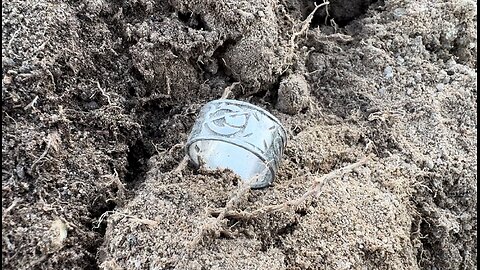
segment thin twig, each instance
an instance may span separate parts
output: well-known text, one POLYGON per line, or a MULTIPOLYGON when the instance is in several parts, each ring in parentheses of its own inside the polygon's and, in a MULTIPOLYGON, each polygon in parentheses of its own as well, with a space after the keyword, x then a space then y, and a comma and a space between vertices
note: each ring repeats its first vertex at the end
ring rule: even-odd
POLYGON ((314 9, 301 24, 301 28, 299 32, 296 32, 291 36, 290 41, 291 50, 294 49, 295 45, 295 40, 296 38, 304 33, 306 33, 311 22, 315 13, 319 8, 323 6, 327 6, 330 2, 326 1, 319 5, 318 6, 315 2, 315 7, 314 9))
POLYGON ((57 133, 55 132, 54 132, 48 135, 47 145, 46 148, 39 158, 34 161, 31 166, 30 170, 33 171, 35 165, 46 156, 51 147, 53 147, 55 151, 58 147, 59 138, 57 133))
MULTIPOLYGON (((330 17, 328 6, 328 4, 325 9, 326 15, 325 19, 324 24, 327 25, 328 18, 330 17)), ((325 3, 325 0, 324 1, 325 3)))
MULTIPOLYGON (((293 59, 294 55, 294 53, 296 46, 296 38, 301 35, 305 34, 306 35, 314 15, 319 8, 323 6, 327 6, 331 3, 325 0, 322 4, 318 5, 315 2, 315 7, 313 11, 309 14, 305 20, 300 23, 301 26, 300 31, 296 32, 293 33, 290 39, 288 51, 286 59, 286 67, 284 71, 281 73, 283 73, 290 67, 292 63, 288 63, 293 59)), ((295 28, 295 25, 292 27, 295 28)))
POLYGON ((170 97, 171 93, 171 80, 169 76, 165 74, 165 78, 167 91, 167 96, 170 97))
POLYGON ((109 105, 112 105, 112 103, 109 95, 107 95, 105 90, 101 87, 99 82, 97 81, 96 80, 97 87, 101 92, 102 95, 105 96, 109 105))
POLYGON ((18 125, 17 121, 6 112, 4 112, 7 118, 8 118, 14 122, 15 124, 15 128, 18 129, 18 125))
POLYGON ((226 87, 221 97, 221 99, 226 99, 231 94, 232 90, 236 85, 240 84, 239 82, 235 82, 230 85, 231 86, 226 87))
POLYGON ((292 209, 296 209, 298 206, 304 202, 310 197, 314 195, 318 195, 325 183, 331 180, 342 176, 349 173, 355 169, 367 163, 371 159, 372 155, 370 155, 354 163, 346 166, 333 171, 320 177, 315 179, 309 189, 300 197, 280 204, 272 205, 265 206, 250 212, 246 211, 228 211, 224 211, 224 209, 210 209, 211 214, 219 214, 224 212, 224 217, 231 217, 239 219, 248 220, 260 216, 261 214, 292 209))
POLYGON ((154 227, 158 225, 158 222, 153 220, 148 219, 140 218, 136 216, 126 214, 116 211, 107 211, 102 214, 97 222, 96 221, 97 225, 94 226, 95 229, 100 227, 100 226, 103 221, 108 215, 113 215, 111 216, 117 215, 121 217, 128 218, 133 221, 136 222, 147 225, 151 227, 154 227))
POLYGON ((109 185, 113 183, 115 184, 118 190, 119 198, 123 199, 126 195, 126 190, 124 182, 123 184, 118 175, 118 174, 117 170, 114 168, 114 173, 112 174, 103 175, 100 177, 110 179, 111 181, 109 184, 109 185))
POLYGON ((18 203, 18 202, 22 201, 18 198, 15 198, 11 205, 5 210, 3 211, 2 216, 2 217, 8 214, 8 212, 10 212, 18 203))
POLYGON ((28 104, 24 107, 24 110, 29 110, 27 109, 31 108, 35 111, 36 110, 35 105, 38 100, 38 96, 34 96, 36 97, 28 104))
POLYGON ((183 147, 184 145, 184 143, 179 143, 174 145, 168 150, 168 154, 171 155, 172 155, 172 152, 176 149, 180 147, 183 147))
MULTIPOLYGON (((224 207, 217 213, 219 215, 215 218, 207 218, 207 221, 203 224, 198 233, 189 244, 190 248, 192 249, 198 245, 204 238, 208 233, 219 233, 221 232, 231 236, 231 233, 227 230, 222 228, 221 224, 227 215, 240 201, 243 196, 251 189, 250 185, 259 179, 258 178, 263 176, 266 170, 268 170, 268 165, 265 170, 257 176, 247 181, 241 181, 237 190, 233 196, 229 199, 224 207)), ((207 217, 211 216, 211 213, 207 207, 207 217)))
POLYGON ((182 159, 181 161, 174 170, 174 172, 179 172, 183 171, 186 167, 188 163, 189 158, 186 154, 182 159))
POLYGON ((21 30, 20 28, 16 30, 12 35, 8 43, 7 42, 7 46, 6 51, 8 52, 11 47, 14 40, 20 31, 21 30))

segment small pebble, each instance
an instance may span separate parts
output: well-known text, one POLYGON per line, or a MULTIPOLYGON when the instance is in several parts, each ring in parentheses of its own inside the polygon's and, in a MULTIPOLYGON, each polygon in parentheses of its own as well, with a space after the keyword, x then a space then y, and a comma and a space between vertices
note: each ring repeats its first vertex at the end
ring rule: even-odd
POLYGON ((457 64, 455 60, 455 59, 452 58, 447 61, 446 66, 448 68, 452 68, 457 64))
POLYGON ((2 65, 5 67, 12 66, 16 65, 15 64, 14 60, 8 57, 2 57, 2 65))
POLYGON ((382 86, 379 90, 378 88, 378 93, 381 95, 385 95, 386 91, 387 90, 383 87, 382 86))
POLYGON ((434 163, 431 159, 427 159, 426 161, 425 159, 425 167, 426 167, 431 170, 432 169, 434 168, 434 163))
POLYGON ((398 56, 397 59, 397 63, 401 65, 405 62, 404 58, 400 56, 398 56))
POLYGON ((25 171, 23 166, 19 165, 17 165, 15 171, 17 175, 20 179, 23 179, 25 176, 25 171))
POLYGON ((276 108, 280 111, 284 113, 293 115, 299 113, 302 109, 308 108, 309 104, 310 93, 309 88, 304 76, 299 74, 293 74, 281 80, 279 88, 276 108))
POLYGON ((12 83, 12 76, 6 75, 3 77, 2 83, 6 85, 8 85, 12 83))
POLYGON ((404 8, 396 8, 393 12, 394 17, 398 18, 402 17, 407 14, 407 10, 404 8))
POLYGON ((440 92, 444 90, 444 84, 442 83, 440 83, 436 85, 437 92, 438 91, 440 92))
POLYGON ((99 108, 100 107, 98 103, 94 101, 89 101, 91 102, 88 102, 84 104, 84 108, 87 110, 95 110, 99 108))
POLYGON ((384 71, 384 75, 386 79, 390 79, 393 78, 393 68, 391 66, 387 66, 384 71))
POLYGON ((420 72, 416 72, 418 73, 415 73, 414 78, 415 76, 415 80, 418 82, 421 82, 422 80, 422 74, 420 72))

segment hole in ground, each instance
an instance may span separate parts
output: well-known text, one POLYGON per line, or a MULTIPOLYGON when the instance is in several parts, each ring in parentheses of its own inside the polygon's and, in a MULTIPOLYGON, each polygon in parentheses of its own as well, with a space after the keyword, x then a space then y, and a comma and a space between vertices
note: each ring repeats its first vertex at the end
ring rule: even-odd
POLYGON ((179 20, 183 22, 189 27, 196 30, 209 30, 199 14, 194 14, 190 12, 183 13, 179 11, 178 16, 179 20))
POLYGON ((129 190, 135 189, 138 185, 144 181, 148 168, 147 164, 148 160, 152 155, 144 143, 143 139, 139 139, 133 144, 129 147, 129 151, 127 157, 127 161, 126 172, 124 180, 127 186, 126 188, 129 190))
POLYGON ((89 230, 95 232, 96 236, 91 242, 86 244, 86 250, 92 255, 87 259, 88 269, 94 270, 101 269, 97 263, 96 256, 98 251, 100 247, 103 243, 106 232, 108 215, 100 222, 101 216, 109 211, 113 211, 116 207, 116 203, 112 200, 108 200, 105 194, 108 192, 100 192, 101 195, 92 201, 89 206, 90 217, 90 221, 88 225, 89 230))
POLYGON ((250 100, 248 101, 254 104, 263 104, 268 106, 269 107, 275 107, 277 102, 280 83, 283 77, 279 76, 273 84, 273 85, 266 89, 256 92, 247 96, 250 100))
POLYGON ((94 200, 90 205, 89 211, 91 215, 92 219, 92 223, 90 225, 90 229, 98 233, 103 237, 106 231, 106 218, 101 221, 100 224, 97 224, 103 214, 109 211, 113 211, 116 207, 116 203, 112 200, 108 200, 103 194, 94 200))
MULTIPOLYGON (((367 12, 370 7, 376 7, 385 5, 383 0, 331 0, 326 9, 323 7, 318 10, 312 21, 311 27, 315 27, 326 24, 330 26, 330 20, 333 19, 337 26, 342 27, 346 26, 352 21, 363 15, 367 12)), ((323 1, 314 1, 318 5, 323 3, 323 1)), ((313 4, 309 12, 313 11, 313 4)))
POLYGON ((227 51, 238 43, 241 39, 241 37, 237 39, 235 39, 229 38, 224 41, 223 44, 218 47, 214 52, 212 58, 217 59, 217 64, 218 66, 216 75, 219 76, 226 78, 226 81, 230 83, 236 81, 233 77, 232 71, 230 69, 225 63, 223 59, 224 55, 227 51))
POLYGON ((276 234, 279 235, 292 234, 295 230, 298 225, 298 222, 294 221, 296 222, 294 222, 287 224, 283 227, 277 230, 276 234))
MULTIPOLYGON (((90 230, 98 234, 98 236, 88 248, 89 253, 96 255, 104 240, 107 227, 107 221, 109 217, 108 212, 115 210, 117 205, 114 200, 109 199, 107 193, 112 192, 114 195, 117 191, 114 187, 112 190, 108 190, 105 192, 100 192, 101 195, 94 200, 90 205, 91 224, 89 224, 90 230), (102 218, 101 216, 105 214, 107 215, 102 218)), ((148 160, 152 154, 147 149, 142 139, 139 139, 129 147, 129 152, 127 156, 127 161, 126 172, 122 182, 126 184, 126 190, 135 190, 139 184, 143 182, 148 168, 147 163, 148 160)), ((95 259, 90 269, 100 269, 95 259)))

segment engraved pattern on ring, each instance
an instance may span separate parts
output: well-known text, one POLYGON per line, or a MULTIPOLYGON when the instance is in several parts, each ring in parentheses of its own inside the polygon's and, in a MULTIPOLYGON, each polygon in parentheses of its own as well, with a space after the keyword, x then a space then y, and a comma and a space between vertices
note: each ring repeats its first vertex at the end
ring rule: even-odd
POLYGON ((188 140, 190 142, 195 139, 210 139, 221 138, 226 141, 241 145, 260 156, 272 171, 276 175, 286 142, 286 136, 285 132, 278 121, 266 111, 261 111, 256 107, 247 103, 231 101, 232 100, 218 100, 207 103, 201 110, 188 140), (259 133, 258 127, 266 127, 259 133))

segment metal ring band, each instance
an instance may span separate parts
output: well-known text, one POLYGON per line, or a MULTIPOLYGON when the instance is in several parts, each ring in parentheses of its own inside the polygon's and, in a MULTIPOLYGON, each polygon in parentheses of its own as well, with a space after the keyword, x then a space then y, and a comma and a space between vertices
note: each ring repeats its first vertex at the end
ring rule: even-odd
POLYGON ((259 188, 267 186, 272 182, 277 172, 287 141, 286 132, 278 119, 265 110, 246 102, 226 99, 210 101, 201 109, 186 144, 186 151, 192 162, 197 167, 203 164, 208 169, 228 168, 240 176, 244 181, 248 181, 252 188, 259 188))

